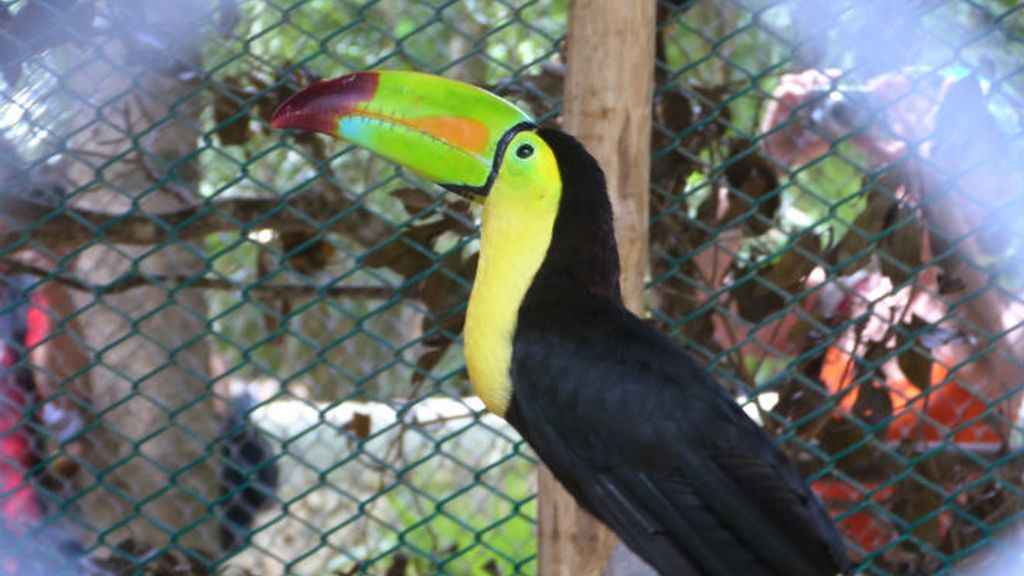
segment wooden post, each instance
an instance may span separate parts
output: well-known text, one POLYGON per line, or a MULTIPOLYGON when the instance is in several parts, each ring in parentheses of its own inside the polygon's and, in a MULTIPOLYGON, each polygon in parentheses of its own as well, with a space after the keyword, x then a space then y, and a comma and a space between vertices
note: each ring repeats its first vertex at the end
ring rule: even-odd
MULTIPOLYGON (((648 209, 651 121, 656 24, 656 0, 625 2, 621 0, 571 0, 569 13, 567 63, 563 113, 564 129, 579 139, 598 160, 604 169, 615 214, 615 226, 622 266, 621 282, 624 300, 629 308, 639 314, 643 308, 643 286, 648 247, 648 209)), ((539 474, 539 574, 546 576, 588 576, 602 574, 616 538, 599 522, 580 509, 545 468, 539 474)))

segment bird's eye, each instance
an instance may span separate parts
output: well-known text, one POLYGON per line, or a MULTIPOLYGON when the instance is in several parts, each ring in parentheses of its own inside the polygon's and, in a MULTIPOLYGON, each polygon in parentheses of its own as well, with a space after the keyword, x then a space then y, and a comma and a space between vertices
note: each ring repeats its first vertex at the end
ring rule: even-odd
POLYGON ((521 144, 516 150, 516 154, 518 158, 522 159, 526 159, 532 156, 534 152, 534 147, 530 144, 521 144))

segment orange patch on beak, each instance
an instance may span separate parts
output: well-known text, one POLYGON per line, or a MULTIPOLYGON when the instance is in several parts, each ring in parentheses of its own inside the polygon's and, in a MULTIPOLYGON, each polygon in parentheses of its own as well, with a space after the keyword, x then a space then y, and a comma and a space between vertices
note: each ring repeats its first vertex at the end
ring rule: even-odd
POLYGON ((489 140, 489 130, 485 124, 475 119, 448 116, 442 117, 415 119, 391 119, 396 122, 431 135, 451 145, 471 153, 479 153, 485 149, 489 140))

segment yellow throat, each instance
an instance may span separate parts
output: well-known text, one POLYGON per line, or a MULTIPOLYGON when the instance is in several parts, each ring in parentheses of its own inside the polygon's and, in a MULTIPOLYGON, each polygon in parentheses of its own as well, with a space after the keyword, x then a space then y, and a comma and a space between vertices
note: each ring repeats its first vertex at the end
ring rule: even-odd
POLYGON ((520 307, 535 276, 545 259, 551 240, 561 194, 561 183, 556 160, 547 145, 538 145, 538 156, 531 170, 517 170, 513 158, 506 159, 486 198, 484 205, 479 262, 469 302, 464 331, 464 350, 470 380, 474 390, 490 411, 500 416, 506 414, 512 394, 511 367, 514 335, 520 307))

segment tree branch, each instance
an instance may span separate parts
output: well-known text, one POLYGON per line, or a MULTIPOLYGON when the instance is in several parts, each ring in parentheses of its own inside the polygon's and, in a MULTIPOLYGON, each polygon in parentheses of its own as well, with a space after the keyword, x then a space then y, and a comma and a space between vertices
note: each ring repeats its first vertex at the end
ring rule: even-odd
POLYGON ((125 274, 106 284, 92 284, 75 277, 62 274, 10 258, 0 258, 0 266, 9 273, 32 275, 70 288, 95 294, 99 296, 120 293, 142 286, 171 286, 176 288, 209 289, 234 291, 256 295, 268 295, 282 297, 318 296, 382 299, 396 295, 396 289, 380 286, 324 286, 309 284, 260 283, 244 284, 233 282, 220 278, 189 276, 146 275, 137 273, 125 274))
POLYGON ((52 205, 24 195, 14 194, 4 198, 0 206, 0 219, 15 229, 0 233, 0 246, 24 245, 29 239, 47 246, 75 244, 101 241, 114 244, 151 245, 200 238, 211 233, 269 228, 278 231, 313 231, 320 229, 347 233, 363 245, 370 245, 383 240, 394 233, 394 228, 376 214, 347 200, 329 200, 328 195, 315 191, 282 198, 237 198, 206 202, 171 212, 147 213, 136 210, 120 214, 52 205), (343 218, 332 218, 347 211, 352 212, 343 218))

